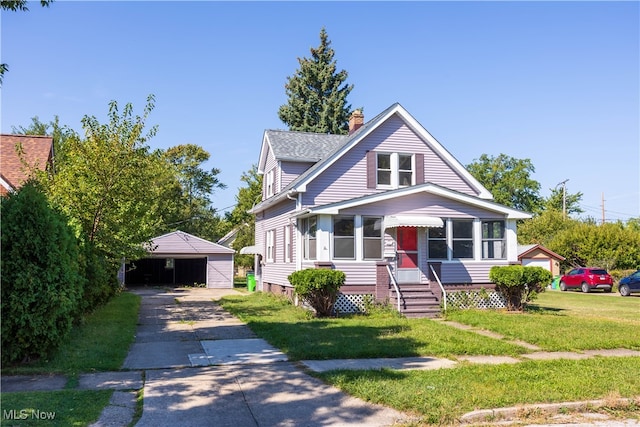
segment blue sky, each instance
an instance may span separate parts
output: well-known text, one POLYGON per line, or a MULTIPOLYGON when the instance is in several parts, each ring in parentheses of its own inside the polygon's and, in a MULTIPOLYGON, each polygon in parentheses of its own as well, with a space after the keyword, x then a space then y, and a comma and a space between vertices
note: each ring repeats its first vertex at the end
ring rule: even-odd
POLYGON ((140 114, 150 93, 155 95, 157 103, 148 123, 160 127, 150 146, 158 149, 186 143, 199 144, 212 154, 208 166, 221 168, 220 178, 229 188, 215 192, 214 205, 221 210, 234 205, 241 174, 257 162, 264 129, 286 129, 277 116, 278 107, 287 101, 283 84, 298 68, 297 58, 310 56, 309 48, 318 46, 320 28, 326 27, 340 69, 346 69, 354 88, 348 99, 353 108, 363 107, 366 120, 398 101, 465 166, 483 154, 530 159, 536 170, 532 177, 541 183, 541 196, 549 196, 550 189, 566 179, 569 193, 583 192, 583 214, 601 220, 603 193, 606 220, 640 217, 640 2, 86 2, 55 1, 48 9, 30 1, 30 12, 1 12, 1 60, 10 65, 1 90, 1 133, 11 133, 11 126, 28 125, 33 115, 48 123, 57 114, 61 122, 81 132, 80 119, 87 114, 105 121, 109 101, 131 102, 140 114))

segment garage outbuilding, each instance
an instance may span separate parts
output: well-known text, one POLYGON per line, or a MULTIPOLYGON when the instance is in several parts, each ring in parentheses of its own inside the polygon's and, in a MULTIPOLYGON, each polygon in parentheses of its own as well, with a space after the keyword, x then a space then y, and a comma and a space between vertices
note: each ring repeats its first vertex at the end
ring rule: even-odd
POLYGON ((153 238, 148 247, 149 256, 138 260, 127 262, 125 269, 125 285, 154 285, 191 286, 204 284, 208 288, 233 288, 234 270, 234 250, 181 231, 177 231, 153 238))
POLYGON ((544 268, 549 271, 555 276, 560 274, 560 262, 565 260, 564 257, 539 244, 533 244, 527 245, 518 246, 518 259, 523 266, 538 266, 544 268))

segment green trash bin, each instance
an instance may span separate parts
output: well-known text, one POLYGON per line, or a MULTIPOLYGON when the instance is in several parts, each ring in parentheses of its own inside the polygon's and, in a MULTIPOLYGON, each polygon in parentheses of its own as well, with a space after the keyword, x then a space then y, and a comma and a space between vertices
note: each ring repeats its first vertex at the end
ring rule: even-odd
POLYGON ((559 290, 559 282, 561 277, 562 276, 558 275, 554 277, 551 284, 551 289, 557 290, 558 288, 559 290))
POLYGON ((253 292, 255 292, 256 286, 256 281, 254 272, 251 271, 247 273, 247 287, 248 291, 253 292))

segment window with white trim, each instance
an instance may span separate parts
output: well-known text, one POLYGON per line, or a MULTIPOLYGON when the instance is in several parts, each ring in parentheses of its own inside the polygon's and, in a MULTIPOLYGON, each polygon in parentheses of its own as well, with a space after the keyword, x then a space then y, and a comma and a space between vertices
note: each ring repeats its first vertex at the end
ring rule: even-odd
POLYGON ((333 258, 338 259, 355 259, 355 216, 333 216, 333 258))
POLYGON ((473 244, 473 221, 465 220, 452 220, 452 235, 453 257, 455 259, 471 259, 474 257, 473 244))
POLYGON ((391 188, 406 187, 415 184, 414 173, 415 175, 414 157, 412 154, 392 153, 377 153, 376 160, 377 186, 391 188))
POLYGON ((315 260, 317 257, 317 240, 316 236, 317 228, 317 216, 302 219, 303 245, 303 258, 307 260, 315 260))
POLYGON ((494 220, 490 221, 482 221, 482 259, 506 259, 506 247, 505 224, 503 220, 494 220))
POLYGON ((266 258, 267 262, 274 262, 275 260, 274 248, 275 240, 275 230, 268 230, 266 233, 266 258))
POLYGON ((382 259, 383 237, 382 227, 383 217, 376 217, 362 216, 362 228, 363 250, 363 259, 382 259))
POLYGON ((275 170, 273 169, 267 172, 266 181, 266 196, 267 198, 273 196, 275 191, 275 170))
POLYGON ((447 241, 446 226, 441 227, 428 227, 427 235, 428 259, 448 259, 448 250, 447 241))
POLYGON ((285 241, 284 248, 284 259, 286 263, 291 262, 291 226, 285 226, 284 229, 284 237, 285 241))

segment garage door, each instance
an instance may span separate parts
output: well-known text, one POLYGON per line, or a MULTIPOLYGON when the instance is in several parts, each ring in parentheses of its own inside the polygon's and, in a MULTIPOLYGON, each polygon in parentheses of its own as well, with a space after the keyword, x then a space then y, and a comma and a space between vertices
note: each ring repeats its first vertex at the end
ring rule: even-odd
POLYGON ((526 258, 522 260, 522 265, 524 266, 535 267, 541 267, 549 271, 551 271, 551 260, 549 259, 526 259, 526 258))

